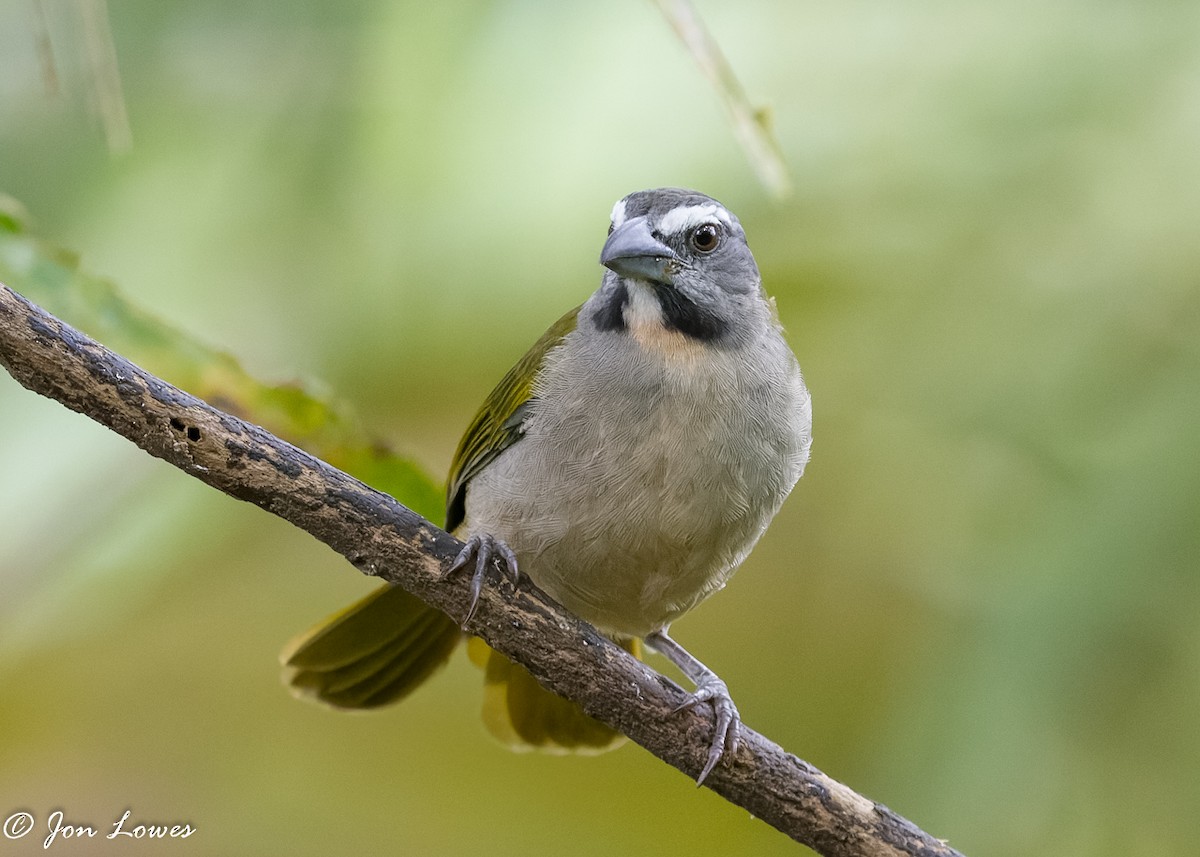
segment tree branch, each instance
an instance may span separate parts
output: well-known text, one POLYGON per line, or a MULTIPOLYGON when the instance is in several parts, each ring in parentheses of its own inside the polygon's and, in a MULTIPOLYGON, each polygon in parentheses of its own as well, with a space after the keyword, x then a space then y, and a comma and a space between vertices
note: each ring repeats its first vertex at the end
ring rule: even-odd
MULTIPOLYGON (((210 486, 274 513, 329 545, 362 572, 402 586, 452 616, 463 616, 469 600, 467 576, 440 577, 461 546, 456 539, 392 499, 295 447, 156 378, 0 285, 0 363, 24 386, 84 414, 210 486)), ((671 713, 687 697, 683 690, 635 659, 525 581, 514 589, 508 582, 485 588, 468 631, 527 669, 548 688, 579 703, 589 714, 621 731, 662 760, 694 778, 703 766, 713 725, 705 707, 671 713)), ((958 852, 743 726, 743 742, 737 753, 723 759, 706 781, 706 786, 826 857, 881 857, 888 854, 951 857, 958 852)))

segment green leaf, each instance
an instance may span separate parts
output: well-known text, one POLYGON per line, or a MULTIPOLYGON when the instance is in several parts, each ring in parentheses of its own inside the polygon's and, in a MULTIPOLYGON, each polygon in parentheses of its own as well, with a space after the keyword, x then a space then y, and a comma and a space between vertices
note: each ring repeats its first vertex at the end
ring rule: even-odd
POLYGON ((129 302, 112 282, 81 270, 77 255, 28 234, 21 206, 10 198, 0 195, 0 281, 139 365, 221 409, 262 426, 391 496, 429 519, 440 522, 443 510, 442 486, 413 461, 393 452, 388 445, 365 435, 350 407, 315 396, 299 382, 269 385, 253 377, 231 355, 208 347, 129 302))

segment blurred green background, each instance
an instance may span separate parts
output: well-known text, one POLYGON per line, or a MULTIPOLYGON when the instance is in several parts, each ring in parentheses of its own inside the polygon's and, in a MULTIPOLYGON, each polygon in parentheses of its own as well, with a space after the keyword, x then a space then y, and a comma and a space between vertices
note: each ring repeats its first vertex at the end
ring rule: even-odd
MULTIPOLYGON (((81 4, 0 3, 0 189, 26 204, 38 236, 80 252, 85 269, 113 279, 131 301, 276 382, 302 378, 358 411, 362 427, 441 475, 476 404, 540 331, 599 284, 598 253, 613 200, 636 188, 678 183, 714 194, 740 215, 815 397, 815 447, 808 474, 730 588, 676 625, 676 636, 727 680, 749 725, 971 855, 1154 855, 1194 853, 1200 753, 1200 4, 1167 0, 701 3, 700 10, 751 95, 770 105, 796 191, 779 203, 758 185, 712 92, 651 3, 196 2, 127 0, 109 10, 133 147, 111 155, 95 117, 81 4), (38 51, 39 32, 52 42, 57 74, 49 81, 38 51)), ((488 740, 478 720, 480 674, 461 655, 416 698, 382 715, 342 716, 291 699, 278 681, 277 651, 294 634, 373 585, 321 545, 262 511, 224 497, 0 375, 0 816, 28 809, 40 827, 0 853, 39 854, 49 811, 107 830, 117 817, 194 824, 191 839, 131 849, 178 854, 613 854, 708 855, 797 853, 790 841, 632 746, 596 759, 509 755, 488 740)), ((121 845, 103 840, 56 842, 53 852, 115 854, 121 845)))

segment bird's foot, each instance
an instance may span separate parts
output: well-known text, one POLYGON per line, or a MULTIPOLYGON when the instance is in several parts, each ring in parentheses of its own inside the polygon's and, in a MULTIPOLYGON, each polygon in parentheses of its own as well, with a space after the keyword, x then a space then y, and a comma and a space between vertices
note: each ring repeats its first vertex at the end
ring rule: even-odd
POLYGON ((471 536, 452 563, 442 575, 446 577, 474 564, 471 580, 471 597, 467 612, 461 623, 464 629, 475 613, 489 566, 494 561, 501 574, 507 577, 515 584, 519 581, 519 571, 516 555, 504 541, 485 533, 471 536))
POLYGON ((702 784, 726 752, 735 753, 740 743, 740 715, 723 680, 671 638, 664 628, 645 637, 645 642, 677 666, 695 684, 696 690, 674 710, 673 714, 706 702, 712 705, 715 728, 705 763, 696 781, 698 786, 702 784))
POLYGON ((696 691, 674 710, 677 712, 691 708, 703 702, 711 702, 714 714, 715 730, 704 767, 697 778, 697 785, 702 784, 726 751, 736 754, 740 741, 740 715, 724 681, 713 673, 697 682, 696 691))

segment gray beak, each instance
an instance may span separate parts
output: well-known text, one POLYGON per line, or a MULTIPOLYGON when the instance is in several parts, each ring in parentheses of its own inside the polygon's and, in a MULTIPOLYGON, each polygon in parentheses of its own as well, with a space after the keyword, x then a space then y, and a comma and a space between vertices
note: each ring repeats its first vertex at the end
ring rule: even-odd
POLYGON ((648 224, 645 216, 626 220, 609 235, 600 255, 600 263, 623 277, 661 283, 669 283, 678 267, 678 256, 672 249, 654 237, 648 224))

